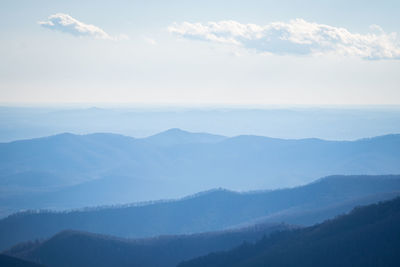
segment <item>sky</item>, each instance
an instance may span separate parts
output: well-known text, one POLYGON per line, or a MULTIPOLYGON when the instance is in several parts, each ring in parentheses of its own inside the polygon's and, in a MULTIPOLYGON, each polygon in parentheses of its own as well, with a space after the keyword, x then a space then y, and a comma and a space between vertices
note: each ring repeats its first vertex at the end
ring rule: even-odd
POLYGON ((400 105, 400 1, 346 1, 342 0, 264 1, 251 0, 245 1, 197 1, 185 0, 157 1, 153 0, 143 1, 65 1, 25 0, 18 1, 0 0, 0 104, 113 103, 195 105, 209 104, 262 105, 400 105))

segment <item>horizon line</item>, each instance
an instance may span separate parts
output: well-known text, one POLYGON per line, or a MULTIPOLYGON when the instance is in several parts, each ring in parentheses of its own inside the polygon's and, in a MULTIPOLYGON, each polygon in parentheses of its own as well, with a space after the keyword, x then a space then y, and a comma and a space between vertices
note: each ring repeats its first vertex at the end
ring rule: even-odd
POLYGON ((184 108, 188 109, 207 108, 221 108, 244 109, 268 109, 291 108, 367 108, 400 108, 400 104, 251 104, 229 103, 158 103, 154 102, 150 103, 136 102, 56 102, 52 103, 46 102, 0 102, 0 108, 62 108, 79 108, 83 109, 98 108, 100 109, 115 108, 151 109, 156 108, 184 108))

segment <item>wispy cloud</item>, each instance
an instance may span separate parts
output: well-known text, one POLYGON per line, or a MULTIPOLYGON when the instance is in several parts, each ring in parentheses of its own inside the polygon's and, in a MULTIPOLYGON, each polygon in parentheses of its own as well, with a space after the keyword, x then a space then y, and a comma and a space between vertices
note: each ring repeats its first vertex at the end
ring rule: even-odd
POLYGON ((41 26, 47 28, 58 31, 71 34, 75 36, 85 36, 92 37, 97 39, 114 40, 126 39, 128 37, 124 35, 116 36, 112 36, 107 33, 102 29, 94 25, 84 23, 74 18, 67 14, 58 13, 53 15, 49 16, 47 21, 42 21, 38 22, 41 26))
POLYGON ((184 22, 179 24, 175 23, 168 28, 169 32, 177 35, 183 38, 207 41, 217 43, 232 45, 254 50, 261 53, 309 55, 334 54, 349 56, 355 56, 373 60, 386 59, 400 59, 400 40, 397 33, 385 33, 379 26, 373 25, 373 33, 362 34, 356 33, 352 33, 346 29, 322 24, 308 22, 302 19, 297 19, 287 22, 273 22, 266 25, 244 24, 234 21, 226 21, 202 23, 194 23, 184 22))

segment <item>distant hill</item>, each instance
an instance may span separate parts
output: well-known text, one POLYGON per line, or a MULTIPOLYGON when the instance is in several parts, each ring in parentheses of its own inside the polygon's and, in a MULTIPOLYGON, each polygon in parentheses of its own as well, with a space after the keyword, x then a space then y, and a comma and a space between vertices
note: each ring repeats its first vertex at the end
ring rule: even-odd
POLYGON ((169 146, 186 144, 205 143, 216 143, 228 138, 224 136, 205 133, 190 133, 177 128, 173 128, 168 130, 152 136, 146 138, 146 141, 152 144, 163 146, 169 146))
POLYGON ((191 132, 207 132, 216 133, 227 136, 235 136, 243 134, 249 134, 296 139, 308 137, 316 137, 331 140, 353 140, 361 138, 400 132, 400 110, 398 106, 359 106, 321 107, 312 106, 292 107, 270 107, 260 108, 238 107, 195 107, 191 108, 183 107, 76 107, 10 107, 0 106, 0 142, 6 142, 16 140, 41 137, 69 131, 78 134, 100 132, 111 132, 130 136, 141 137, 148 136, 175 127, 187 129, 191 132))
POLYGON ((51 208, 56 209, 78 208, 94 205, 105 205, 170 198, 176 198, 213 188, 223 187, 231 190, 242 191, 291 187, 311 182, 321 177, 333 174, 367 174, 371 175, 400 173, 400 135, 389 135, 354 141, 328 141, 317 139, 284 140, 257 136, 239 136, 230 138, 203 133, 190 133, 175 128, 150 137, 138 139, 120 135, 104 133, 85 135, 62 134, 48 137, 0 144, 0 214, 23 209, 51 208))
POLYGON ((53 267, 71 266, 78 267, 94 266, 98 267, 117 266, 121 267, 125 266, 152 267, 175 267, 179 262, 207 254, 214 251, 227 250, 239 245, 245 241, 249 242, 253 242, 273 232, 291 229, 286 225, 278 224, 276 225, 260 225, 249 228, 240 229, 233 231, 216 232, 178 236, 164 236, 147 239, 139 239, 135 240, 125 239, 120 239, 113 237, 74 231, 64 231, 43 242, 35 243, 27 243, 19 245, 6 252, 9 254, 45 264, 46 266, 53 267))
POLYGON ((0 266, 5 267, 44 267, 43 265, 31 262, 17 258, 2 254, 0 254, 0 266))
POLYGON ((327 266, 360 267, 377 266, 394 267, 400 265, 400 197, 394 200, 356 209, 349 214, 308 228, 282 232, 264 238, 255 244, 244 244, 230 251, 215 253, 182 263, 178 267, 223 267, 228 266, 232 267, 291 266, 327 266))
POLYGON ((284 222, 289 224, 298 223, 305 225, 310 225, 350 210, 357 205, 373 203, 380 200, 390 199, 398 195, 400 191, 400 175, 394 176, 333 176, 321 179, 308 185, 289 189, 243 193, 219 189, 205 192, 178 200, 157 202, 138 205, 102 208, 64 212, 34 211, 18 213, 0 220, 0 249, 4 249, 20 242, 38 239, 47 238, 63 230, 71 229, 130 238, 148 237, 169 234, 186 234, 219 230, 246 225, 255 221, 265 223, 284 222))

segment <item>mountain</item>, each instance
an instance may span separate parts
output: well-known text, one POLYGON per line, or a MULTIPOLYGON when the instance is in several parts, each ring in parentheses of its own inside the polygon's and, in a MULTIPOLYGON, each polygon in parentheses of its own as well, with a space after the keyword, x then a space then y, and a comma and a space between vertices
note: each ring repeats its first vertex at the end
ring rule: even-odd
POLYGON ((400 110, 398 106, 350 106, 337 108, 331 107, 269 107, 265 108, 211 107, 186 108, 182 107, 118 107, 113 108, 85 107, 10 107, 0 106, 0 142, 7 142, 16 140, 42 137, 64 132, 71 132, 79 134, 102 132, 111 132, 131 136, 142 137, 151 135, 173 127, 183 128, 193 132, 202 131, 216 133, 227 136, 234 136, 251 133, 257 135, 278 137, 290 139, 299 139, 311 136, 331 140, 353 140, 361 138, 400 132, 400 110))
POLYGON ((17 258, 6 255, 0 254, 0 266, 7 267, 43 267, 43 265, 31 262, 17 258))
POLYGON ((300 225, 311 225, 315 223, 321 222, 328 218, 333 218, 339 214, 343 214, 349 211, 354 207, 367 204, 374 203, 381 201, 389 200, 399 196, 400 191, 394 192, 380 193, 363 197, 352 199, 318 208, 308 208, 302 207, 298 208, 294 208, 286 210, 262 217, 252 221, 247 222, 246 225, 251 224, 261 223, 278 222, 289 222, 293 224, 300 225))
POLYGON ((48 137, 0 144, 0 212, 4 214, 23 209, 34 209, 43 208, 62 209, 79 208, 92 205, 108 205, 168 198, 176 198, 213 188, 223 187, 231 190, 242 191, 291 187, 309 183, 321 177, 333 174, 395 174, 400 172, 400 135, 390 135, 352 141, 328 141, 317 139, 286 140, 255 136, 226 137, 202 133, 190 133, 175 128, 147 138, 133 138, 120 135, 103 133, 84 135, 62 134, 48 137))
POLYGON ((63 230, 71 229, 128 238, 138 238, 169 234, 186 234, 211 231, 216 231, 240 226, 257 221, 264 223, 283 222, 291 224, 300 222, 304 225, 310 225, 350 210, 357 205, 366 204, 395 197, 400 193, 400 176, 332 176, 321 179, 308 185, 287 189, 241 193, 220 189, 205 192, 177 200, 155 202, 112 207, 86 209, 64 212, 40 211, 31 211, 14 214, 0 221, 0 250, 24 241, 47 238, 63 230))
POLYGON ((232 267, 291 266, 332 266, 355 267, 382 266, 389 267, 400 266, 400 197, 387 202, 357 208, 347 215, 339 217, 311 227, 282 232, 264 238, 255 244, 244 244, 230 251, 215 253, 188 261, 177 266, 182 267, 217 267, 228 266, 232 267))
POLYGON ((168 130, 154 135, 147 138, 146 139, 149 143, 161 146, 170 146, 183 144, 208 143, 216 143, 228 138, 224 136, 205 133, 190 133, 177 128, 173 128, 168 130))
POLYGON ((100 267, 115 266, 122 266, 171 267, 175 267, 179 262, 207 254, 214 251, 227 250, 239 245, 244 242, 253 242, 276 231, 282 231, 291 228, 286 225, 279 224, 275 225, 262 225, 231 231, 204 233, 191 235, 173 236, 162 236, 153 238, 132 240, 76 231, 64 231, 43 242, 20 244, 5 253, 44 264, 49 267, 54 266, 60 267, 65 266, 73 266, 77 267, 94 266, 100 267))
POLYGON ((39 187, 43 184, 44 186, 61 185, 67 185, 72 184, 90 179, 96 178, 98 174, 115 166, 119 166, 118 161, 124 160, 128 160, 135 155, 133 152, 138 151, 139 147, 135 145, 135 139, 123 136, 111 134, 96 134, 81 136, 65 133, 59 135, 29 140, 18 141, 0 144, 0 158, 1 162, 0 167, 1 181, 2 185, 33 186, 39 187), (44 183, 35 184, 36 180, 41 176, 48 177, 44 183))

